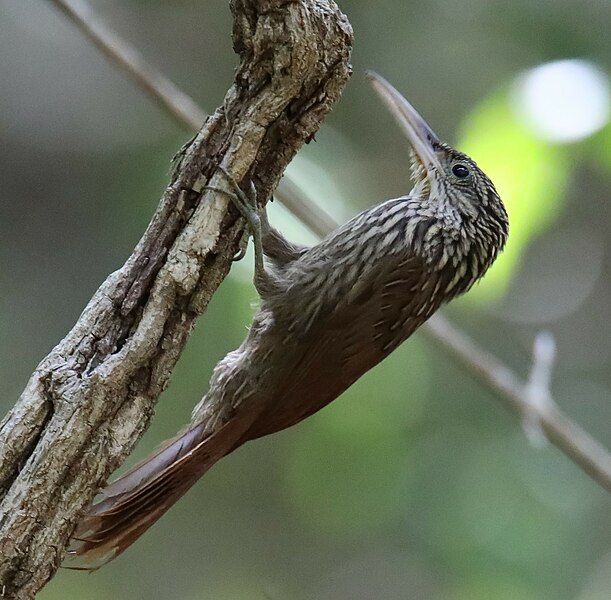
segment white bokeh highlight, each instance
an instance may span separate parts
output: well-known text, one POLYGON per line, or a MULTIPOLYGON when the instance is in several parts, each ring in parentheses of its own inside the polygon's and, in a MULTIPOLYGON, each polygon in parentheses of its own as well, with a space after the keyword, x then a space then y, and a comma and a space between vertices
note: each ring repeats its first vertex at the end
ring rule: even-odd
POLYGON ((566 143, 578 141, 588 137, 603 128, 609 120, 610 112, 610 93, 608 77, 601 69, 588 61, 577 59, 550 62, 540 65, 528 71, 518 78, 513 95, 515 108, 526 125, 539 137, 548 141, 558 143, 566 143))

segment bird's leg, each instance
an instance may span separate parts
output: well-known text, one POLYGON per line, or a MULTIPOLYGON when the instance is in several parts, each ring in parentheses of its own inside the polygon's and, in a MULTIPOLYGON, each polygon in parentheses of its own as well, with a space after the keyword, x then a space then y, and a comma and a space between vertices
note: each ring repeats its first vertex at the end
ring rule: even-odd
POLYGON ((293 243, 289 240, 269 223, 265 207, 262 207, 260 215, 263 234, 263 248, 266 256, 276 267, 283 268, 292 262, 298 259, 308 250, 308 246, 293 243))
MULTIPOLYGON (((255 254, 255 268, 254 283, 257 290, 261 296, 267 295, 278 288, 278 284, 274 277, 265 269, 263 245, 262 239, 269 227, 267 217, 263 209, 258 208, 256 197, 256 190, 251 180, 250 185, 250 198, 240 187, 231 174, 220 165, 216 168, 223 174, 230 184, 234 191, 230 191, 216 186, 205 186, 204 189, 214 191, 225 195, 230 199, 246 221, 253 239, 255 254)), ((238 253, 240 259, 242 253, 238 253)))
MULTIPOLYGON (((269 234, 272 229, 268 219, 267 210, 266 206, 258 206, 260 221, 261 221, 262 239, 264 240, 267 235, 269 234)), ((256 198, 256 190, 253 185, 251 180, 252 189, 256 198)))

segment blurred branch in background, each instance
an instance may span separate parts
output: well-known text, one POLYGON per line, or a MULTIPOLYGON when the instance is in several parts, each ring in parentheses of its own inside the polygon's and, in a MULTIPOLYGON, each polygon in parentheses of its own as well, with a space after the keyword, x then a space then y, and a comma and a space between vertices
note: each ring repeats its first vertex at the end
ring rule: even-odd
MULTIPOLYGON (((481 349, 467 336, 454 327, 445 317, 437 314, 423 327, 426 333, 459 362, 492 388, 506 404, 523 419, 525 432, 531 442, 540 444, 544 435, 601 486, 611 492, 611 454, 563 413, 553 401, 549 387, 554 355, 553 340, 544 334, 537 338, 533 355, 533 365, 529 382, 525 384, 508 368, 492 355, 481 349)), ((196 130, 207 115, 190 98, 161 73, 146 63, 139 53, 98 20, 84 1, 50 0, 57 6, 118 66, 127 72, 152 99, 166 109, 181 126, 196 130)), ((302 193, 300 189, 285 176, 279 183, 275 196, 301 221, 321 237, 340 225, 302 193)))
POLYGON ((119 66, 144 89, 153 100, 172 115, 187 131, 192 132, 199 130, 207 116, 191 98, 177 87, 165 76, 147 63, 136 49, 126 43, 100 21, 96 17, 88 4, 80 0, 67 1, 59 0, 51 0, 70 20, 74 22, 94 45, 105 55, 119 66))
MULTIPOLYGON (((480 348, 466 335, 458 330, 447 319, 437 316, 430 320, 428 330, 436 340, 462 364, 473 372, 483 381, 499 394, 509 407, 523 418, 540 428, 548 439, 566 454, 576 464, 603 487, 611 492, 611 457, 606 449, 561 411, 554 402, 546 382, 544 386, 533 387, 532 381, 525 385, 517 375, 493 355, 480 348)), ((547 371, 546 378, 550 372, 551 362, 539 356, 546 350, 537 349, 541 344, 541 337, 535 343, 533 372, 547 371)))

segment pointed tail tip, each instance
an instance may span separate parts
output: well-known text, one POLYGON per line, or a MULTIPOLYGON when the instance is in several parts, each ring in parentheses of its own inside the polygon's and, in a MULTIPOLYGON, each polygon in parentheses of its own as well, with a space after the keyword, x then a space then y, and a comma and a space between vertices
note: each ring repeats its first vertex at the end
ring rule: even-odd
POLYGON ((79 570, 94 571, 114 559, 128 548, 172 506, 218 460, 238 445, 241 437, 252 421, 235 419, 228 422, 211 435, 203 436, 203 425, 199 424, 181 433, 167 442, 161 449, 126 473, 106 488, 103 499, 91 505, 73 533, 66 561, 65 568, 79 570))
POLYGON ((86 538, 82 538, 72 537, 65 557, 62 563, 61 568, 72 570, 94 572, 118 556, 117 548, 109 547, 105 545, 99 546, 86 538))

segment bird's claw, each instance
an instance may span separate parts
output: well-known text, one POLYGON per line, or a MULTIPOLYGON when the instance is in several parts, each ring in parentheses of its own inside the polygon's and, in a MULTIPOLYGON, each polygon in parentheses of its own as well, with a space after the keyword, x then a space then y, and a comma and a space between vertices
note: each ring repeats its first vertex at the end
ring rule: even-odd
POLYGON ((232 258, 232 262, 237 262, 241 260, 246 256, 247 250, 248 238, 249 236, 247 231, 245 231, 240 240, 239 245, 238 251, 236 253, 232 258))
MULTIPOLYGON (((250 191, 251 198, 243 191, 230 173, 220 165, 215 166, 223 174, 233 189, 232 191, 215 186, 206 185, 203 189, 217 192, 229 197, 247 223, 253 239, 255 254, 255 272, 254 283, 261 296, 277 287, 273 279, 265 269, 263 245, 263 224, 268 224, 263 211, 258 208, 256 197, 256 191, 251 180, 250 191)), ((243 257, 245 250, 240 250, 233 260, 238 260, 243 257)))
POLYGON ((215 191, 223 194, 229 197, 232 201, 234 205, 247 222, 251 231, 254 235, 256 230, 261 231, 261 220, 259 214, 259 209, 256 196, 256 189, 252 181, 249 181, 249 194, 245 193, 241 188, 233 176, 221 165, 216 165, 216 167, 225 177, 233 189, 233 191, 226 190, 215 186, 206 186, 202 189, 215 191))

